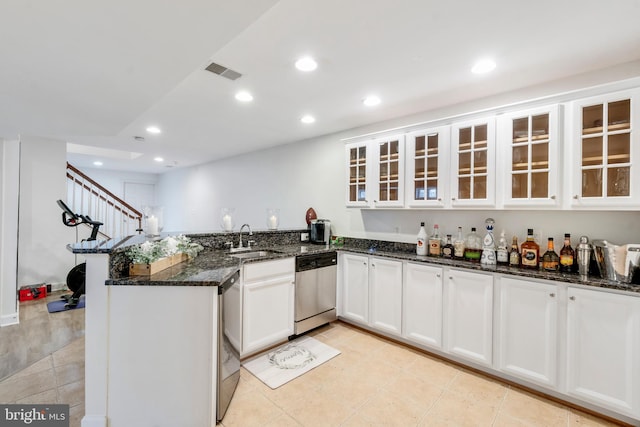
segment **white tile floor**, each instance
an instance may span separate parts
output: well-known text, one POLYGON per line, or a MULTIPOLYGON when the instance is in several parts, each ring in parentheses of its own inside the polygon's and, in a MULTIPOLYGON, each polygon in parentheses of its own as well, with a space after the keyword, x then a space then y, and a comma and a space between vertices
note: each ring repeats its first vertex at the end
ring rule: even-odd
MULTIPOLYGON (((471 426, 516 426, 610 426, 615 424, 517 389, 408 348, 380 338, 341 322, 336 322, 313 333, 315 338, 341 351, 341 355, 273 391, 243 368, 240 383, 227 413, 221 424, 225 427, 278 426, 471 426)), ((81 338, 22 371, 0 382, 0 403, 67 403, 71 405, 71 427, 79 427, 84 411, 84 338, 81 338)))

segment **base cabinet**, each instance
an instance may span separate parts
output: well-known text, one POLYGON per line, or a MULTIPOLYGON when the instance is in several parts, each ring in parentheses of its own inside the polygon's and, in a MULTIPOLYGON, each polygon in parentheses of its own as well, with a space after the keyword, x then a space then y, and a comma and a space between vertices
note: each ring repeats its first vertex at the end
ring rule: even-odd
POLYGON ((557 370, 558 304, 559 296, 558 287, 553 284, 502 277, 498 281, 499 299, 497 310, 497 344, 496 367, 501 371, 546 387, 553 388, 557 387, 557 370))
POLYGON ((491 367, 492 363, 493 323, 493 275, 450 269, 446 277, 445 292, 445 337, 446 349, 449 353, 482 365, 491 367))
POLYGON ((421 264, 407 263, 404 270, 403 299, 403 316, 404 326, 403 337, 418 344, 441 349, 442 345, 442 315, 443 293, 442 268, 421 264))
POLYGON ((242 299, 242 339, 241 356, 247 355, 285 340, 294 333, 294 295, 295 265, 294 258, 245 264, 243 268, 242 299))
POLYGON ((568 287, 567 325, 567 391, 570 395, 636 418, 640 418, 640 298, 578 288, 568 287))
POLYGON ((343 317, 364 324, 368 324, 369 318, 369 298, 368 269, 369 261, 367 256, 348 254, 340 254, 339 266, 342 276, 340 282, 341 286, 339 310, 339 314, 343 317))
POLYGON ((385 259, 381 258, 371 257, 369 265, 370 309, 370 325, 375 328, 385 332, 397 335, 401 335, 402 321, 402 262, 385 259))

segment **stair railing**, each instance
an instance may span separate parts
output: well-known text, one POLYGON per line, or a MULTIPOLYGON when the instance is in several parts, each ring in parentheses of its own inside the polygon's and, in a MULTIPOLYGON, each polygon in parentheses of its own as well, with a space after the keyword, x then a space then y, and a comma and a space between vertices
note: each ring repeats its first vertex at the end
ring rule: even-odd
POLYGON ((142 226, 142 213, 137 210, 75 167, 67 162, 67 204, 73 212, 80 213, 104 224, 100 229, 99 235, 106 239, 117 236, 126 236, 141 232, 142 226))

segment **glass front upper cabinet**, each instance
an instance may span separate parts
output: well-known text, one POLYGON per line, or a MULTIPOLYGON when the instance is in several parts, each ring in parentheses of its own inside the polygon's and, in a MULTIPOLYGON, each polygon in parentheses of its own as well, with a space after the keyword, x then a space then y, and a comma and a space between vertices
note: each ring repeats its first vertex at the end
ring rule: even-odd
POLYGON ((507 114, 499 117, 499 141, 504 150, 502 154, 505 160, 503 170, 509 174, 504 177, 502 188, 505 206, 558 206, 560 198, 557 189, 559 137, 558 126, 559 106, 550 106, 507 114))
POLYGON ((368 161, 368 148, 366 142, 361 142, 346 145, 347 171, 347 185, 346 206, 366 206, 368 202, 367 199, 368 194, 367 181, 369 164, 368 161))
POLYGON ((452 128, 452 159, 451 206, 482 206, 491 207, 495 205, 495 123, 493 118, 454 124, 452 128))
POLYGON ((573 206, 640 206, 638 186, 640 185, 637 164, 640 144, 638 132, 635 128, 638 124, 638 90, 633 90, 576 101, 574 110, 576 125, 574 156, 577 161, 574 165, 573 206))
POLYGON ((373 203, 373 207, 400 207, 404 205, 404 136, 399 135, 395 136, 382 138, 372 141, 375 155, 374 171, 372 175, 373 181, 371 185, 374 194, 373 203))
POLYGON ((407 135, 406 145, 407 157, 407 180, 406 205, 412 207, 444 207, 447 200, 447 187, 449 176, 448 159, 449 161, 450 127, 445 126, 413 132, 407 135))

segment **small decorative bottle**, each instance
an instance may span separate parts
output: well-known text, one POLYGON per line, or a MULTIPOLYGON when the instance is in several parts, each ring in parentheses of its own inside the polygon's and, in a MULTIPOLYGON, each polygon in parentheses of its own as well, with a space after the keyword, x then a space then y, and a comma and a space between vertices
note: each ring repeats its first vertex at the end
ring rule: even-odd
POLYGON ((464 256, 465 260, 475 262, 479 262, 480 260, 482 249, 482 241, 480 237, 477 233, 475 227, 472 227, 470 233, 466 235, 465 241, 465 245, 464 256))
POLYGON ((458 227, 458 234, 456 239, 454 242, 454 258, 457 259, 464 259, 464 255, 465 245, 463 236, 462 231, 462 227, 458 227))
POLYGON ((441 240, 439 234, 439 228, 438 224, 434 224, 433 235, 429 239, 429 255, 438 257, 441 256, 441 240))
POLYGON ((493 266, 497 264, 496 257, 496 251, 495 242, 493 234, 493 226, 495 222, 492 218, 488 218, 485 220, 487 232, 483 240, 482 249, 481 259, 480 261, 482 265, 493 266))
POLYGON ((513 236, 512 243, 511 251, 509 253, 509 266, 514 267, 520 267, 521 257, 520 255, 518 243, 517 236, 513 236))
POLYGON ((561 272, 566 273, 571 273, 575 271, 575 252, 571 246, 570 241, 570 234, 565 232, 564 237, 564 245, 560 252, 560 264, 559 268, 561 272))
POLYGON ((544 270, 549 271, 557 271, 559 266, 559 256, 555 253, 554 246, 554 241, 553 237, 548 237, 548 244, 547 251, 543 254, 542 259, 542 265, 544 270))
POLYGON ((503 265, 507 265, 509 262, 509 253, 507 247, 507 243, 504 230, 501 233, 500 238, 498 244, 497 255, 497 263, 503 265))
POLYGON ((420 228, 419 232, 417 236, 416 253, 418 255, 426 255, 427 253, 427 234, 425 228, 425 224, 426 223, 422 222, 420 224, 420 228))
POLYGON ((446 243, 442 248, 442 256, 443 258, 452 259, 454 255, 454 247, 451 241, 451 234, 447 234, 446 237, 446 243))
POLYGON ((533 229, 528 229, 526 241, 522 243, 521 248, 521 266, 524 268, 535 269, 539 269, 539 245, 535 241, 533 233, 533 229))

